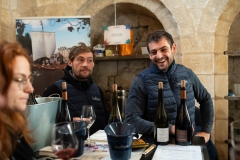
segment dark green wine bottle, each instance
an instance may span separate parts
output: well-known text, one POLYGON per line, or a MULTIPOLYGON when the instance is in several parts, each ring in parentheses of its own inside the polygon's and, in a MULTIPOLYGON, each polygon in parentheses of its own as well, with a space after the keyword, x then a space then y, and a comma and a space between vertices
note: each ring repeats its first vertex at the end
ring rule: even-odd
POLYGON ((71 118, 68 107, 68 102, 67 104, 68 98, 67 90, 67 86, 66 82, 62 82, 62 101, 60 113, 59 112, 56 122, 57 123, 66 121, 70 121, 68 122, 72 121, 71 118))
POLYGON ((168 115, 165 108, 164 101, 163 84, 164 83, 160 82, 158 84, 158 103, 157 110, 154 122, 154 140, 155 144, 160 145, 167 145, 169 142, 169 128, 168 115))
POLYGON ((36 102, 35 94, 34 93, 30 93, 29 96, 28 100, 27 105, 31 105, 38 104, 37 100, 36 102))
POLYGON ((191 119, 189 115, 188 109, 185 102, 186 102, 186 82, 187 81, 183 80, 181 82, 181 100, 180 107, 179 107, 176 119, 175 130, 175 141, 177 145, 191 145, 192 143, 192 124, 191 119))
POLYGON ((118 95, 117 88, 117 84, 113 84, 112 87, 111 107, 111 111, 110 116, 108 122, 108 123, 117 122, 122 122, 121 114, 120 113, 118 103, 118 95))

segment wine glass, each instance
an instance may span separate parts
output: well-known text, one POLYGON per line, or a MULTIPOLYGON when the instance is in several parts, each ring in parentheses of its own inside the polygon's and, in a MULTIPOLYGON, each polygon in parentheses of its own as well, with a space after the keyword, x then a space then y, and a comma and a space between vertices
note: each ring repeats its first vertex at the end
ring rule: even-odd
POLYGON ((233 147, 236 151, 240 152, 240 120, 235 120, 237 121, 233 121, 230 125, 231 129, 231 143, 233 147))
POLYGON ((52 131, 52 135, 51 140, 52 149, 55 155, 59 158, 66 160, 72 157, 78 148, 78 140, 75 134, 72 122, 61 122, 53 125, 52 131))
POLYGON ((90 127, 92 126, 96 119, 96 117, 94 109, 92 105, 84 105, 82 108, 82 113, 81 118, 82 120, 87 122, 88 124, 87 128, 88 132, 88 134, 87 143, 85 144, 91 145, 90 138, 89 140, 90 127))

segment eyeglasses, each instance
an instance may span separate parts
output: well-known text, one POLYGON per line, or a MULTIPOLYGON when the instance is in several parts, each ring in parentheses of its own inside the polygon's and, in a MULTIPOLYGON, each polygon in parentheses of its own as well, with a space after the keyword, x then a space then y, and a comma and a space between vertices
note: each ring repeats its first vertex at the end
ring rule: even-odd
POLYGON ((17 77, 12 80, 18 83, 18 86, 20 90, 24 89, 27 85, 27 81, 28 81, 32 84, 34 79, 33 76, 29 76, 28 78, 22 77, 17 77))

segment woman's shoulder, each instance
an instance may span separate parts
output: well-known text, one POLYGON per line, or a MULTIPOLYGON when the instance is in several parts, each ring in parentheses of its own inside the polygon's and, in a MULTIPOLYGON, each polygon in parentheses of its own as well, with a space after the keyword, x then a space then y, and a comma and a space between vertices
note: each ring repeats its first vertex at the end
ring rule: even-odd
POLYGON ((34 155, 34 152, 31 147, 26 141, 24 137, 21 135, 20 135, 17 141, 16 147, 13 153, 10 157, 11 160, 32 160, 36 159, 34 155))

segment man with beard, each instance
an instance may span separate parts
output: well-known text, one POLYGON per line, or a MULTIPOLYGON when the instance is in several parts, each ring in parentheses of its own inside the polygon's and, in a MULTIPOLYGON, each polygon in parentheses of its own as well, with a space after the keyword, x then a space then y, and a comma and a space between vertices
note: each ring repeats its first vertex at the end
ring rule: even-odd
POLYGON ((163 82, 164 94, 164 101, 169 121, 169 133, 173 135, 175 134, 175 120, 177 115, 177 111, 180 106, 180 85, 181 80, 186 80, 187 97, 186 104, 188 108, 188 111, 192 121, 193 127, 195 130, 195 136, 199 136, 204 137, 209 153, 210 159, 218 159, 216 149, 210 139, 210 135, 212 128, 214 115, 213 104, 211 96, 202 84, 194 72, 190 69, 180 64, 175 64, 174 56, 177 51, 177 47, 171 35, 165 31, 156 31, 148 35, 147 44, 150 60, 150 67, 142 71, 134 80, 131 86, 126 105, 125 118, 126 122, 131 124, 136 127, 136 132, 143 134, 153 135, 154 131, 154 120, 158 103, 158 82, 163 82), (195 122, 195 98, 200 105, 200 109, 202 122, 201 126, 196 127, 195 122))
POLYGON ((63 78, 57 81, 45 90, 42 96, 45 97, 56 94, 62 95, 62 82, 67 82, 68 100, 68 105, 71 118, 78 119, 81 117, 82 105, 93 105, 96 115, 96 119, 94 123, 90 128, 90 135, 94 133, 100 129, 104 129, 105 125, 107 124, 108 118, 108 114, 106 108, 104 104, 104 99, 102 91, 98 85, 94 82, 91 76, 94 66, 95 56, 90 48, 85 45, 85 44, 80 42, 77 46, 73 46, 70 51, 68 65, 64 69, 64 74, 63 78))

